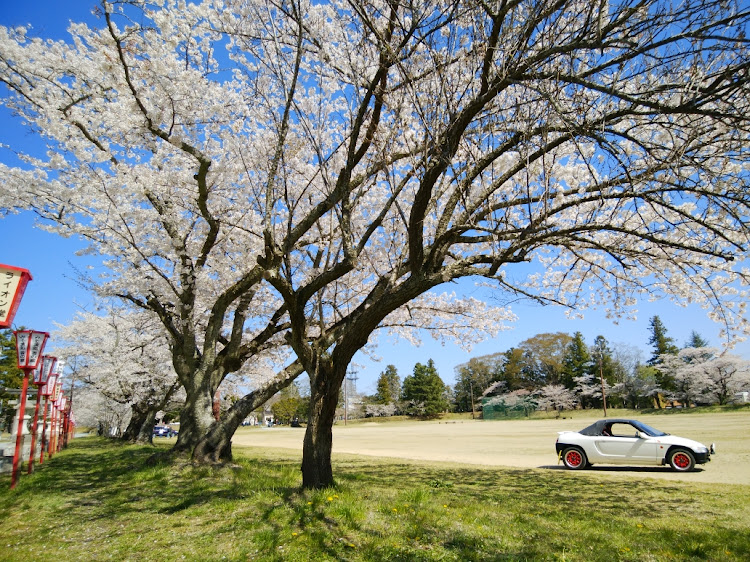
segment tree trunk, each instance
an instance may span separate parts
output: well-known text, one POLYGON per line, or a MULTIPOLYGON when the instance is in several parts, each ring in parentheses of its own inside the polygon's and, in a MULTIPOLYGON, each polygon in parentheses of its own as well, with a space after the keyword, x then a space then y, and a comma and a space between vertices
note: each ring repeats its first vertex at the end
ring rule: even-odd
POLYGON ((331 459, 332 447, 332 428, 339 396, 340 388, 343 377, 335 376, 319 373, 316 378, 322 383, 311 384, 310 410, 307 428, 304 439, 302 467, 303 479, 303 489, 319 489, 329 487, 334 485, 331 459))
POLYGON ((180 427, 177 441, 173 449, 174 452, 183 452, 192 454, 195 448, 216 422, 213 415, 213 393, 210 389, 203 387, 187 393, 186 401, 180 416, 180 427))
POLYGON ((153 444, 153 430, 158 410, 155 408, 150 408, 148 411, 142 424, 139 432, 135 439, 135 442, 141 444, 153 444))
POLYGON ((223 463, 232 461, 231 439, 243 420, 254 410, 264 403, 280 390, 288 386, 303 372, 300 366, 296 364, 284 370, 270 383, 265 386, 246 395, 236 402, 223 418, 214 424, 193 449, 193 460, 200 463, 223 463))
POLYGON ((146 406, 142 404, 134 404, 131 406, 132 412, 131 419, 126 429, 121 438, 132 443, 149 444, 153 443, 153 429, 155 422, 157 412, 160 409, 158 405, 146 406))
POLYGON ((232 458, 231 440, 239 424, 230 423, 226 420, 220 420, 215 423, 204 437, 201 439, 193 450, 192 459, 198 463, 209 464, 230 462, 232 458))
POLYGON ((160 402, 154 404, 154 395, 144 402, 133 404, 131 407, 132 413, 130 422, 123 435, 123 439, 134 443, 147 444, 152 444, 153 440, 153 430, 155 423, 157 413, 166 407, 174 394, 180 387, 179 383, 174 383, 166 392, 160 402))
POLYGON ((131 417, 128 425, 123 434, 122 439, 131 442, 136 442, 140 434, 148 416, 148 410, 141 407, 141 404, 131 404, 131 417))

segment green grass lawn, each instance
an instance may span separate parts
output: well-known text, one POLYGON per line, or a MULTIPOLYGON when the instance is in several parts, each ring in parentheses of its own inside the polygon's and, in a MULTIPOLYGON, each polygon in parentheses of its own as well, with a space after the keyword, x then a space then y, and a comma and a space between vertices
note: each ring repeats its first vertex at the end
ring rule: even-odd
POLYGON ((670 483, 620 471, 614 474, 576 473, 554 470, 482 469, 475 467, 400 462, 350 456, 334 457, 337 487, 320 491, 300 491, 299 455, 292 452, 243 449, 235 451, 236 464, 221 468, 192 467, 189 463, 147 465, 155 448, 123 445, 98 438, 75 439, 69 448, 37 468, 33 476, 23 474, 15 491, 9 490, 9 476, 0 477, 0 560, 19 561, 50 560, 277 560, 282 561, 357 560, 746 560, 750 559, 750 490, 749 486, 670 483))

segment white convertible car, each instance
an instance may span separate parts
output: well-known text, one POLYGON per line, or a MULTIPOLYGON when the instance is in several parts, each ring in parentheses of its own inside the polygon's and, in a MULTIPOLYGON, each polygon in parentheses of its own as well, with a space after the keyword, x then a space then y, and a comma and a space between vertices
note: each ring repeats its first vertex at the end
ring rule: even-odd
POLYGON ((690 471, 698 464, 709 462, 711 454, 716 451, 713 443, 709 447, 695 441, 671 435, 653 428, 636 420, 624 419, 606 419, 598 421, 579 432, 569 431, 560 432, 555 446, 559 457, 568 469, 581 469, 596 463, 638 465, 662 465, 669 464, 675 471, 690 471))

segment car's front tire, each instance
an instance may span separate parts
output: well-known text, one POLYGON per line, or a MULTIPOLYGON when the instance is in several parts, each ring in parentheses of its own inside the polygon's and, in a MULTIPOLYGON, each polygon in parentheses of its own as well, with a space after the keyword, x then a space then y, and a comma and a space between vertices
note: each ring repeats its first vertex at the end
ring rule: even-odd
POLYGON ((586 455, 580 447, 571 446, 564 449, 562 453, 562 460, 567 469, 578 470, 585 468, 588 464, 586 455))
POLYGON ((668 461, 674 471, 687 472, 693 470, 695 463, 694 455, 686 449, 678 448, 670 451, 668 457, 668 461))

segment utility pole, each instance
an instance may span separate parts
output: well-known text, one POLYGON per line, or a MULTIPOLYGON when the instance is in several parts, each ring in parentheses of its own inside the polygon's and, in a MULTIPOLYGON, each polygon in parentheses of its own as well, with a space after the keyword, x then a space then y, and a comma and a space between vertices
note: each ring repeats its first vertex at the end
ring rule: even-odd
POLYGON ((474 403, 473 386, 473 382, 471 378, 469 378, 470 386, 471 409, 472 411, 472 420, 476 419, 475 418, 475 408, 474 403))
POLYGON ((603 376, 603 368, 602 353, 601 349, 599 354, 600 380, 601 386, 603 405, 603 414, 606 419, 607 413, 606 398, 604 381, 603 376))

